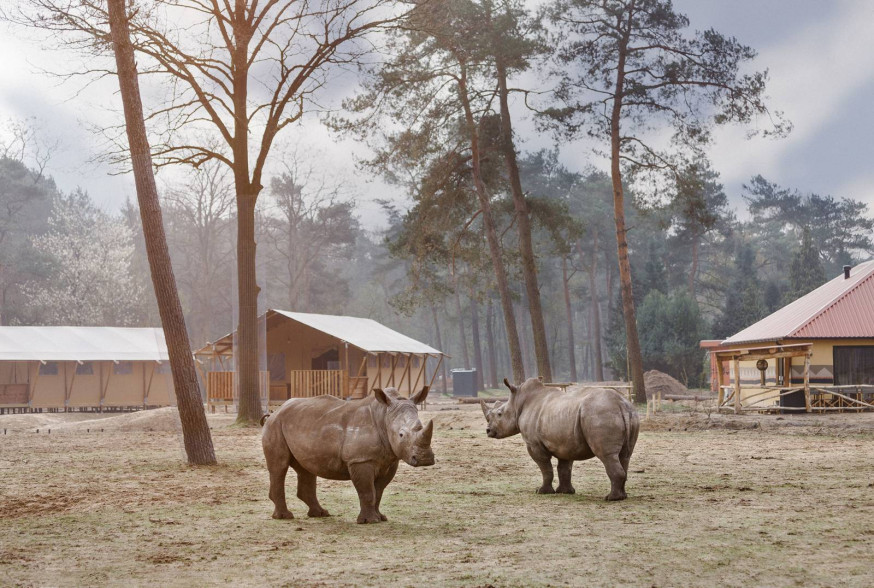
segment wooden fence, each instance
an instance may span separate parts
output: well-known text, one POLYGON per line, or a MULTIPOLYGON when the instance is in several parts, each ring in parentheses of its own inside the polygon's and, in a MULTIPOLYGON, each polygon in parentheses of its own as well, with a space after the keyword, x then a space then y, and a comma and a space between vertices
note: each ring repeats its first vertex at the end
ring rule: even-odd
POLYGON ((311 397, 325 395, 329 395, 342 398, 348 395, 348 374, 343 370, 291 370, 290 394, 292 398, 311 397))

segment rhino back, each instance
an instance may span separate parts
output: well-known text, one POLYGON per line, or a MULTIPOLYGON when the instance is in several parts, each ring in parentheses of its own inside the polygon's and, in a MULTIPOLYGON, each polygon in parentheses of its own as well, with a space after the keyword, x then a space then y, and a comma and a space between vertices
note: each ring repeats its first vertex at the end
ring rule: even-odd
POLYGON ((312 473, 324 478, 343 480, 349 479, 348 464, 352 461, 367 461, 380 453, 381 444, 370 413, 367 399, 358 401, 344 401, 328 395, 312 398, 288 400, 281 408, 277 416, 277 423, 281 424, 282 436, 293 456, 301 466, 312 473))
POLYGON ((525 439, 541 443, 554 455, 561 459, 586 459, 621 449, 626 439, 626 419, 623 415, 623 398, 613 391, 599 388, 588 388, 578 393, 545 392, 534 402, 528 415, 524 411, 519 420, 520 429, 525 439))

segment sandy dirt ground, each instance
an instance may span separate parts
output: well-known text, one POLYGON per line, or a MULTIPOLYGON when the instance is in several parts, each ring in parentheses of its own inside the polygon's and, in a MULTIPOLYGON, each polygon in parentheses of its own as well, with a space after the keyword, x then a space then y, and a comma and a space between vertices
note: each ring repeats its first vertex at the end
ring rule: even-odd
POLYGON ((308 520, 302 504, 294 498, 295 475, 289 474, 289 503, 296 520, 272 521, 267 474, 260 446, 260 430, 232 427, 233 415, 209 415, 220 466, 196 468, 185 466, 177 417, 171 409, 119 415, 48 414, 0 416, 0 556, 0 586, 195 586, 229 584, 240 586, 686 586, 871 586, 874 563, 874 414, 734 416, 696 413, 675 406, 645 422, 631 464, 626 502, 604 503, 610 485, 599 461, 577 463, 574 472, 575 495, 535 495, 540 475, 519 437, 502 440, 487 439, 478 405, 432 404, 422 418, 435 420, 434 448, 439 463, 419 470, 402 464, 382 503, 388 523, 357 526, 358 500, 350 482, 319 481, 320 500, 333 517, 308 520))

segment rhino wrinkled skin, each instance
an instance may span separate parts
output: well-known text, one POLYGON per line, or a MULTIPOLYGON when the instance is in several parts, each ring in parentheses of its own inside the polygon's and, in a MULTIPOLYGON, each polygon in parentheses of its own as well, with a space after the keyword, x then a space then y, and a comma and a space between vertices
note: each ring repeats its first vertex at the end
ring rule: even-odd
POLYGON ((289 466, 295 470, 298 480, 297 497, 309 506, 308 517, 322 517, 330 515, 319 503, 316 493, 316 478, 353 481, 361 503, 357 523, 374 523, 387 520, 379 509, 384 489, 394 477, 401 459, 413 467, 434 465, 435 458, 430 446, 433 429, 433 420, 423 427, 415 406, 427 396, 428 386, 409 399, 400 398, 394 388, 378 389, 365 399, 346 401, 330 396, 290 399, 264 421, 262 442, 270 478, 269 495, 275 506, 273 519, 290 519, 294 517, 286 505, 285 480, 289 466))
POLYGON ((504 380, 511 393, 509 401, 489 406, 481 400, 482 409, 488 423, 486 431, 490 438, 503 438, 521 433, 530 455, 542 472, 543 484, 536 492, 543 494, 576 492, 571 483, 573 461, 596 457, 602 460, 611 483, 611 490, 605 500, 622 500, 626 498, 625 486, 629 463, 639 433, 639 418, 632 404, 615 391, 602 388, 593 388, 564 392, 558 388, 546 387, 537 378, 530 378, 517 388, 504 380), (559 484, 554 490, 552 457, 557 457, 559 484))

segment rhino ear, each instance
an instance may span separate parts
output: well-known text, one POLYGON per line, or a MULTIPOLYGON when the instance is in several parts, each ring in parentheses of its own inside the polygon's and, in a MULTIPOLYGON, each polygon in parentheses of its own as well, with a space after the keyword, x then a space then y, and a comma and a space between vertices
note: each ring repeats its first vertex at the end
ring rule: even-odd
POLYGON ((381 388, 373 388, 374 394, 377 400, 387 406, 392 403, 392 398, 385 393, 381 388))
POLYGON ((514 394, 517 392, 517 388, 510 383, 507 378, 504 378, 504 382, 505 386, 509 389, 512 394, 514 394))
POLYGON ((480 403, 482 410, 483 413, 486 418, 488 418, 488 414, 489 408, 485 400, 481 399, 480 398, 480 403))
POLYGON ((429 392, 430 387, 426 385, 417 393, 413 395, 411 395, 410 399, 413 403, 418 405, 425 401, 429 392))

